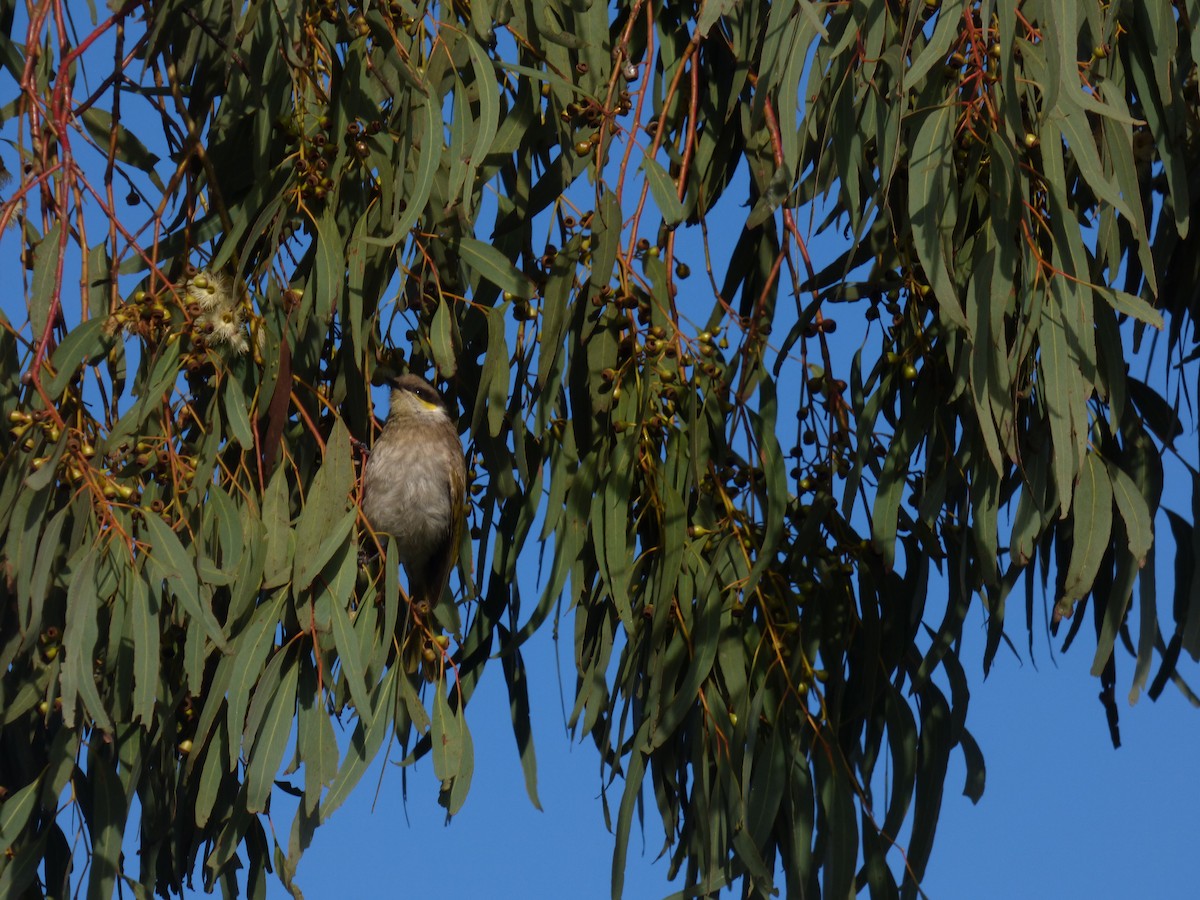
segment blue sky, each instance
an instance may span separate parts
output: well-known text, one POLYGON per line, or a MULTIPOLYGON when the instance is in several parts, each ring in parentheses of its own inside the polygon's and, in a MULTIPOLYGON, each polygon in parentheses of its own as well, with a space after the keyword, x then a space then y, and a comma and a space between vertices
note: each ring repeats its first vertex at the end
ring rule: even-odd
MULTIPOLYGON (((978 806, 960 795, 964 772, 960 755, 953 756, 939 832, 924 887, 931 898, 1094 898, 1191 896, 1196 892, 1191 854, 1200 812, 1200 718, 1172 685, 1155 704, 1145 697, 1131 708, 1126 702, 1133 661, 1118 655, 1118 693, 1123 747, 1112 749, 1096 680, 1088 675, 1093 644, 1088 624, 1069 655, 1052 655, 1044 633, 1035 627, 1035 660, 1017 659, 1002 648, 989 680, 982 681, 983 622, 977 606, 966 621, 963 655, 973 691, 968 723, 987 759, 987 788, 978 806)), ((599 800, 602 776, 591 740, 574 744, 566 733, 556 668, 561 674, 569 708, 575 678, 569 642, 556 647, 547 627, 526 645, 542 813, 526 797, 499 666, 490 666, 467 714, 475 743, 476 773, 463 811, 447 827, 429 759, 408 770, 408 802, 402 800, 402 771, 381 758, 329 824, 320 829, 299 868, 299 884, 309 898, 396 895, 402 885, 424 893, 487 897, 609 897, 612 845, 599 800)), ((663 840, 654 807, 647 809, 645 843, 636 829, 631 844, 625 895, 632 900, 663 897, 680 887, 667 881, 665 860, 654 861, 663 840)), ((1165 599, 1172 587, 1171 545, 1161 547, 1158 583, 1165 599)), ((279 795, 276 827, 285 842, 293 807, 279 795)), ((15 268, 16 239, 0 235, 0 258, 15 268)), ((1024 656, 1023 620, 1020 614, 1010 617, 1009 632, 1024 656)), ((713 231, 714 242, 728 247, 737 236, 713 231)), ((844 319, 839 340, 854 340, 852 323, 844 319)), ((18 171, 10 147, 0 149, 9 170, 18 171)), ((7 294, 3 308, 16 319, 15 294, 7 294)), ((279 883, 270 880, 269 897, 287 896, 279 883)), ((1197 667, 1185 658, 1181 671, 1194 675, 1197 667)), ((936 624, 940 616, 935 604, 926 621, 936 624)), ((1195 459, 1195 430, 1187 436, 1195 459)), ((521 578, 534 579, 532 564, 521 578)))

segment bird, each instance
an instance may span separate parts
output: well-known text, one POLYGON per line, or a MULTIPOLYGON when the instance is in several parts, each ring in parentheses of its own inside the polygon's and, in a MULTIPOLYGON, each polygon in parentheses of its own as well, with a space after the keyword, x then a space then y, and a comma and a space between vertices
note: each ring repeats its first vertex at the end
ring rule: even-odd
POLYGON ((388 417, 367 461, 364 473, 362 511, 375 533, 392 536, 408 576, 410 601, 418 614, 427 615, 443 596, 457 554, 465 515, 464 505, 466 477, 465 459, 455 424, 440 393, 424 379, 410 373, 390 379, 391 391, 388 417))

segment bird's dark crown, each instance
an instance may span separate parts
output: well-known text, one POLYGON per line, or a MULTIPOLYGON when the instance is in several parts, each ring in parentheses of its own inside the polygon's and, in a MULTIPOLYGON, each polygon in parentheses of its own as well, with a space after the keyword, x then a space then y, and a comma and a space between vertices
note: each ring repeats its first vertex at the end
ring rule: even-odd
POLYGON ((390 383, 394 389, 411 393, 421 400, 431 404, 435 404, 444 408, 445 404, 443 399, 437 390, 425 380, 414 374, 405 374, 391 378, 390 383))

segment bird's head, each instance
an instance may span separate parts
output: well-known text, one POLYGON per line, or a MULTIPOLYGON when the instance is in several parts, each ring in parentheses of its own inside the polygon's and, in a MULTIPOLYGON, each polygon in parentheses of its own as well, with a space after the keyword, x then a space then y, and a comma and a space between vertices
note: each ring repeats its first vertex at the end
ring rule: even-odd
POLYGON ((436 389, 420 377, 410 374, 406 374, 390 379, 391 392, 389 412, 389 419, 396 419, 412 421, 437 422, 449 421, 450 418, 443 399, 436 389))

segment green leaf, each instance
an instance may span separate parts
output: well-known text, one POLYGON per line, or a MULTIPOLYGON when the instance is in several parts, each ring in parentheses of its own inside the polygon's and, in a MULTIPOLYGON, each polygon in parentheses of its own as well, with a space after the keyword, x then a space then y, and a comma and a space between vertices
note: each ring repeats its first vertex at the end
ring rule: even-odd
POLYGON ((484 413, 487 418, 487 432, 490 437, 496 437, 504 426, 510 377, 509 354, 506 341, 504 315, 500 308, 490 308, 485 313, 487 320, 487 346, 471 428, 472 433, 477 433, 482 424, 484 413))
POLYGON ((645 174, 647 183, 665 222, 668 227, 674 227, 683 220, 685 213, 678 195, 678 188, 666 171, 656 160, 649 156, 644 156, 641 168, 645 174))
POLYGON ((1183 427, 1180 420, 1180 411, 1142 380, 1130 377, 1126 380, 1129 394, 1146 427, 1166 446, 1171 447, 1175 440, 1183 434, 1183 427))
POLYGON ((715 591, 697 597, 689 622, 694 655, 677 692, 673 692, 669 704, 655 721, 651 721, 648 736, 650 742, 644 749, 651 752, 668 740, 673 739, 684 718, 697 704, 700 690, 712 671, 713 665, 717 655, 723 605, 720 592, 715 591))
POLYGON ((447 809, 448 816, 456 814, 461 808, 471 781, 474 766, 473 743, 460 709, 450 709, 444 690, 438 689, 434 693, 431 736, 435 776, 442 782, 441 802, 447 809))
POLYGON ((957 288, 948 265, 950 254, 948 250, 955 226, 959 199, 956 194, 951 145, 954 107, 947 104, 926 114, 914 140, 911 153, 908 207, 913 233, 913 242, 937 302, 942 322, 971 334, 959 300, 957 288))
POLYGON ((776 212, 785 202, 789 196, 792 184, 790 171, 785 166, 778 166, 769 183, 744 223, 745 229, 757 229, 773 217, 776 212))
POLYGON ((346 279, 344 243, 332 210, 327 208, 325 213, 313 223, 316 227, 314 278, 304 294, 302 313, 312 304, 311 314, 321 321, 328 321, 334 311, 339 306, 346 279))
POLYGON ((638 748, 644 745, 644 735, 639 735, 642 739, 635 738, 633 745, 635 749, 629 756, 625 772, 625 781, 619 809, 616 828, 614 833, 615 845, 612 868, 612 900, 620 900, 623 893, 626 860, 635 804, 641 793, 641 787, 646 767, 646 755, 638 748))
POLYGON ((229 494, 220 485, 213 485, 208 489, 207 500, 203 513, 203 548, 200 554, 198 567, 203 580, 210 585, 231 585, 238 574, 243 555, 247 552, 247 538, 243 530, 243 517, 229 494))
POLYGON ((325 708, 323 692, 319 688, 316 670, 310 657, 302 656, 300 664, 297 753, 304 766, 304 808, 311 814, 317 809, 323 788, 331 783, 337 775, 339 753, 330 715, 325 708))
POLYGON ((133 676, 134 684, 132 709, 134 721, 141 721, 148 730, 155 722, 155 702, 158 691, 160 655, 160 625, 157 592, 151 590, 139 571, 125 581, 128 593, 123 599, 128 609, 127 616, 133 644, 134 668, 133 676))
MULTIPOLYGON (((493 36, 492 24, 494 20, 494 10, 491 0, 470 0, 471 15, 470 19, 476 34, 485 44, 490 42, 493 36)), ((480 52, 480 56, 484 64, 483 72, 477 71, 477 79, 491 79, 491 67, 486 57, 480 52)))
POLYGON ((630 498, 629 479, 625 461, 619 458, 614 461, 612 475, 605 489, 595 495, 593 503, 591 529, 600 563, 600 569, 625 628, 632 633, 634 625, 629 593, 631 556, 629 546, 628 521, 628 506, 630 498))
POLYGON ((1015 563, 1023 566, 1032 559, 1035 545, 1049 520, 1052 509, 1052 497, 1046 497, 1046 486, 1047 468, 1050 463, 1044 454, 1031 457, 1026 467, 1026 479, 1021 491, 1013 521, 1009 550, 1015 563))
POLYGON ((900 423, 892 443, 887 452, 879 480, 873 509, 872 536, 875 549, 881 554, 885 566, 890 569, 895 562, 895 548, 900 504, 906 484, 911 450, 925 426, 924 415, 913 415, 906 418, 900 423))
POLYGON ((1064 581, 1062 597, 1058 601, 1056 611, 1068 616, 1075 602, 1083 597, 1091 588, 1111 538, 1112 522, 1113 492, 1108 470, 1093 452, 1087 456, 1081 470, 1072 511, 1074 537, 1073 548, 1064 581))
POLYGON ((30 320, 35 340, 40 341, 46 330, 50 315, 59 292, 59 267, 63 249, 60 245, 61 225, 56 221, 42 239, 35 246, 33 252, 34 267, 31 291, 28 301, 30 320))
POLYGON ((1111 307, 1118 312, 1159 329, 1164 328, 1164 322, 1161 313, 1140 297, 1118 290, 1111 289, 1097 285, 1096 290, 1111 307))
POLYGON ((244 397, 239 387, 233 379, 228 379, 225 383, 223 392, 225 413, 233 436, 242 447, 247 450, 253 450, 255 445, 253 433, 244 397))
POLYGON ((994 382, 997 358, 1004 359, 1003 338, 998 334, 993 335, 993 306, 999 306, 1003 316, 1003 306, 997 302, 996 289, 997 275, 995 251, 990 248, 984 255, 967 287, 966 297, 968 325, 973 336, 970 374, 971 394, 981 435, 990 461, 997 472, 1002 470, 1001 447, 993 410, 995 404, 1002 410, 1007 399, 1002 396, 996 397, 998 390, 994 382))
POLYGON ((40 776, 10 795, 0 807, 0 854, 6 853, 25 828, 37 807, 38 796, 43 783, 40 776))
POLYGON ((755 845, 762 847, 769 843, 771 831, 776 822, 786 788, 787 773, 790 763, 785 754, 782 735, 779 729, 773 729, 765 742, 760 738, 754 753, 752 775, 746 788, 746 825, 755 845))
POLYGON ((972 735, 965 728, 960 735, 960 743, 963 753, 967 771, 963 794, 976 805, 983 796, 986 779, 986 768, 983 753, 972 735))
POLYGON ((375 643, 375 648, 369 663, 369 671, 374 673, 382 670, 390 654, 393 635, 400 617, 401 607, 399 580, 400 560, 395 538, 389 535, 386 543, 384 565, 384 579, 382 603, 383 609, 383 621, 379 639, 375 643))
MULTIPOLYGON (((263 661, 274 645, 274 638, 281 621, 287 592, 279 589, 271 599, 257 608, 251 621, 238 637, 235 649, 235 662, 229 682, 233 685, 251 685, 259 681, 262 674, 263 661)), ((247 730, 248 706, 251 702, 251 694, 244 690, 231 690, 228 699, 228 723, 230 734, 240 736, 247 730)), ((232 771, 237 763, 238 746, 236 741, 231 741, 229 747, 231 755, 227 767, 232 771)))
POLYGON ((296 548, 294 560, 293 583, 298 588, 306 588, 348 539, 358 514, 356 509, 348 510, 350 489, 355 479, 350 454, 350 438, 344 422, 338 418, 326 443, 325 458, 314 478, 296 527, 296 548))
POLYGON ((446 378, 452 378, 457 371, 457 357, 452 337, 452 326, 453 312, 448 298, 443 297, 438 303, 431 323, 429 336, 435 364, 440 375, 446 378))
POLYGON ((759 414, 751 416, 759 448, 760 459, 766 484, 765 526, 761 544, 757 549, 755 562, 742 589, 746 597, 752 594, 763 574, 775 563, 784 531, 788 491, 786 479, 786 467, 776 434, 777 409, 776 386, 765 379, 759 386, 760 394, 759 414))
POLYGON ((430 732, 432 727, 432 721, 415 689, 411 680, 402 676, 399 681, 400 699, 403 703, 403 707, 415 728, 418 735, 423 736, 430 732))
POLYGON ((71 506, 65 506, 52 517, 41 536, 30 581, 29 596, 31 601, 30 616, 23 624, 27 634, 40 633, 42 629, 41 622, 41 615, 44 611, 47 592, 56 563, 61 560, 64 549, 60 542, 62 532, 71 510, 71 506))
MULTIPOLYGON (((210 821, 215 807, 221 798, 221 790, 226 781, 226 759, 229 753, 228 729, 222 721, 214 732, 203 755, 204 761, 197 788, 193 819, 198 827, 203 829, 210 821)), ((192 753, 189 757, 189 766, 196 758, 199 748, 194 746, 192 753)))
POLYGON ((571 295, 576 277, 576 255, 579 251, 579 241, 573 241, 568 251, 558 253, 543 291, 542 314, 540 321, 538 368, 537 383, 541 389, 549 379, 556 377, 572 309, 571 295))
MULTIPOLYGON (((536 809, 542 810, 537 791, 537 765, 531 723, 532 716, 527 683, 527 672, 519 650, 515 648, 510 652, 502 652, 501 661, 509 698, 510 713, 514 736, 516 740, 526 789, 531 802, 536 809)), ((509 647, 511 635, 503 625, 497 625, 501 648, 509 647)))
POLYGON ((1115 503, 1124 523, 1128 540, 1128 548, 1140 568, 1145 565, 1147 556, 1153 543, 1153 529, 1149 508, 1144 497, 1132 479, 1115 463, 1107 460, 1106 467, 1111 482, 1115 503))
POLYGON ((94 545, 84 545, 77 551, 70 564, 72 574, 69 590, 70 602, 67 607, 66 624, 62 639, 62 646, 65 657, 61 678, 63 720, 67 727, 74 727, 76 720, 77 702, 82 700, 86 713, 99 729, 111 732, 114 726, 97 689, 93 673, 102 603, 108 598, 101 598, 97 592, 96 566, 99 549, 94 545))
POLYGON ((160 161, 159 157, 153 153, 131 132, 118 122, 114 127, 113 116, 99 105, 93 105, 84 110, 81 118, 86 128, 99 147, 107 149, 110 145, 111 135, 115 134, 116 159, 133 166, 148 174, 156 187, 165 192, 166 188, 155 171, 155 167, 160 161))
POLYGON ((813 757, 821 805, 825 817, 826 854, 823 864, 822 894, 828 897, 851 897, 854 893, 853 886, 858 847, 858 837, 853 788, 840 760, 831 763, 829 754, 815 753, 813 757))
POLYGON ((703 38, 707 37, 712 28, 720 18, 731 13, 735 7, 735 0, 704 0, 700 5, 695 28, 698 36, 703 38))
POLYGON ((369 725, 360 719, 351 736, 346 756, 321 805, 322 821, 326 820, 344 801, 361 778, 381 747, 385 736, 390 731, 391 716, 386 713, 394 709, 396 686, 398 681, 406 682, 402 667, 395 665, 376 687, 372 707, 379 712, 369 725))
POLYGON ((1137 221, 1116 186, 1109 177, 1101 160, 1087 115, 1083 108, 1070 103, 1062 103, 1056 111, 1051 113, 1051 119, 1061 130, 1084 179, 1090 188, 1102 199, 1109 203, 1127 220, 1132 223, 1137 221))
POLYGON ((47 490, 25 491, 18 495, 11 521, 12 525, 8 546, 5 556, 16 569, 16 593, 20 608, 22 624, 32 624, 36 618, 40 618, 41 598, 34 598, 32 591, 32 579, 39 542, 51 492, 47 490))
POLYGON ((261 812, 266 810, 273 782, 280 768, 291 734, 296 709, 299 668, 297 654, 293 652, 293 648, 281 648, 277 652, 255 688, 255 696, 248 719, 244 743, 250 747, 245 777, 246 793, 246 809, 251 812, 261 812), (257 720, 257 728, 251 727, 257 720))
MULTIPOLYGON (((346 250, 347 276, 347 287, 344 308, 338 312, 347 327, 347 335, 356 352, 364 348, 364 332, 368 326, 368 321, 364 311, 368 306, 368 300, 365 295, 367 288, 365 282, 367 273, 368 257, 372 252, 365 240, 369 226, 368 219, 364 217, 358 221, 346 250)), ((386 206, 391 202, 385 195, 381 202, 386 206)))
POLYGON ((1077 17, 1078 5, 1070 0, 1049 0, 1045 8, 1050 39, 1044 42, 1047 60, 1047 71, 1043 85, 1044 95, 1044 109, 1048 112, 1058 108, 1061 90, 1064 86, 1073 91, 1078 80, 1076 70, 1076 49, 1078 33, 1077 17))
POLYGON ((919 736, 912 710, 903 697, 891 686, 885 689, 884 706, 888 745, 893 771, 885 818, 881 827, 883 834, 895 834, 906 818, 911 803, 916 781, 919 736))
POLYGON ((1112 661, 1115 642, 1119 631, 1125 622, 1138 572, 1137 561, 1125 549, 1118 549, 1115 554, 1116 561, 1115 572, 1110 575, 1107 569, 1102 568, 1092 596, 1101 616, 1100 625, 1097 636, 1097 647, 1090 672, 1094 677, 1103 678, 1106 670, 1112 661), (1105 591, 1103 587, 1105 581, 1109 582, 1105 591))
POLYGON ((1081 425, 1077 419, 1080 397, 1078 364, 1070 350, 1063 324, 1055 311, 1047 310, 1043 315, 1038 332, 1041 348, 1041 390, 1043 402, 1048 412, 1053 446, 1054 473, 1062 515, 1066 515, 1071 507, 1072 489, 1082 461, 1078 449, 1081 425))
POLYGON ((91 839, 90 875, 88 882, 88 900, 109 900, 113 895, 121 869, 122 843, 128 806, 125 794, 110 761, 102 758, 100 753, 89 753, 87 779, 90 795, 88 823, 91 839))
POLYGON ((50 485, 55 478, 69 441, 69 432, 63 432, 48 459, 41 467, 27 476, 24 480, 25 486, 31 491, 39 492, 50 485))
POLYGON ((1148 679, 1154 654, 1156 640, 1159 636, 1157 605, 1155 562, 1155 551, 1152 546, 1147 554, 1146 563, 1140 574, 1138 586, 1139 596, 1139 626, 1136 663, 1128 700, 1131 705, 1137 702, 1148 679))
POLYGON ((905 883, 906 888, 911 888, 913 881, 919 883, 924 876, 940 815, 946 775, 952 741, 949 732, 950 711, 942 693, 929 683, 922 691, 921 704, 921 727, 912 833, 908 849, 905 883))
POLYGON ((434 694, 432 713, 432 742, 434 773, 437 778, 443 782, 454 777, 457 773, 463 747, 459 739, 459 730, 443 690, 437 690, 434 694))
POLYGON ((456 243, 455 248, 465 266, 471 271, 507 292, 524 299, 529 299, 535 297, 536 289, 532 281, 515 267, 512 262, 498 248, 475 239, 463 237, 456 243))
POLYGON ((296 534, 291 525, 288 491, 288 483, 285 467, 279 467, 271 478, 263 497, 262 519, 265 531, 266 545, 262 589, 267 590, 281 586, 289 581, 292 573, 296 534))
POLYGON ((440 111, 430 98, 419 102, 423 114, 424 130, 420 137, 420 152, 416 174, 411 195, 403 198, 405 205, 391 234, 382 239, 364 238, 366 242, 387 245, 399 243, 417 223, 428 202, 442 153, 441 124, 440 111))
MULTIPOLYGON (((464 200, 468 201, 473 188, 475 172, 484 161, 497 134, 500 116, 500 104, 497 86, 490 61, 479 44, 469 38, 464 41, 470 54, 479 104, 479 118, 473 123, 474 143, 465 179, 464 200)), ((490 21, 474 23, 477 29, 484 28, 491 30, 490 21)), ((483 1, 473 0, 473 6, 483 1)))
POLYGON ((456 718, 460 728, 459 740, 462 744, 461 757, 457 772, 450 783, 448 792, 445 791, 445 784, 439 799, 446 808, 448 816, 453 816, 461 810, 466 800, 474 773, 474 757, 473 740, 466 724, 465 717, 459 712, 456 718))
POLYGON ((94 363, 104 356, 117 340, 107 333, 108 317, 100 316, 88 320, 71 329, 52 354, 51 363, 55 375, 45 383, 47 394, 52 397, 59 397, 79 371, 81 363, 94 363))
POLYGON ((143 539, 146 544, 147 573, 155 580, 165 582, 171 594, 183 607, 188 617, 195 621, 220 649, 225 650, 227 646, 222 627, 211 610, 202 602, 198 584, 194 557, 185 550, 177 535, 156 514, 143 515, 144 530, 143 539))
POLYGON ((927 44, 918 52, 914 51, 911 65, 904 77, 905 85, 911 88, 918 86, 921 82, 936 66, 943 65, 955 38, 958 37, 962 14, 962 0, 946 0, 940 4, 933 32, 927 44))
POLYGON ((139 378, 135 383, 135 392, 143 401, 137 405, 140 409, 138 421, 144 421, 154 409, 153 405, 164 401, 168 392, 174 387, 178 378, 181 352, 181 342, 175 339, 162 347, 157 354, 149 359, 150 364, 149 368, 143 367, 139 374, 148 373, 145 378, 139 378))
MULTIPOLYGON (((358 715, 369 723, 374 715, 365 678, 365 668, 359 652, 359 644, 345 607, 345 599, 336 596, 332 605, 333 617, 332 621, 334 640, 343 674, 348 683, 358 715)), ((357 572, 357 562, 355 553, 351 552, 345 556, 351 579, 348 587, 353 587, 353 579, 357 572)))
POLYGON ((623 229, 623 212, 619 201, 612 190, 605 188, 592 221, 592 255, 589 282, 595 292, 609 286, 619 250, 623 229))

